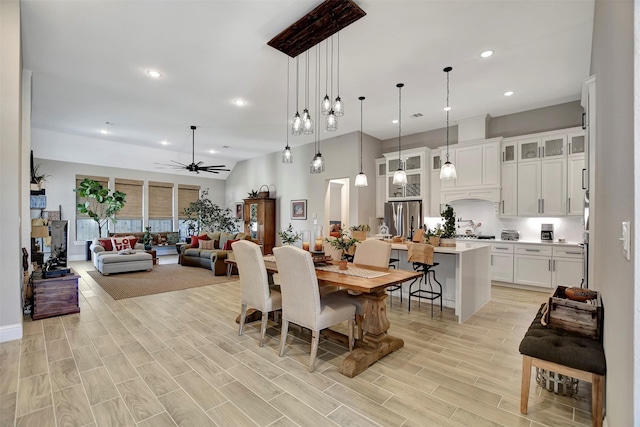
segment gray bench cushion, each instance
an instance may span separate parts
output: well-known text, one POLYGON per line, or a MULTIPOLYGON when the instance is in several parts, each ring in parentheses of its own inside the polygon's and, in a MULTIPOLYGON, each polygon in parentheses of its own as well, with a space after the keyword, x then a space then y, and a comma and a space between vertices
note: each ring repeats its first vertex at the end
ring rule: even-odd
POLYGON ((137 252, 133 254, 123 255, 115 253, 102 255, 99 260, 104 264, 131 262, 141 261, 148 260, 152 260, 152 255, 148 253, 144 252, 137 252))
POLYGON ((548 361, 576 369, 602 375, 606 375, 606 361, 603 346, 600 341, 574 334, 563 330, 546 327, 541 324, 542 306, 518 347, 521 354, 548 361))

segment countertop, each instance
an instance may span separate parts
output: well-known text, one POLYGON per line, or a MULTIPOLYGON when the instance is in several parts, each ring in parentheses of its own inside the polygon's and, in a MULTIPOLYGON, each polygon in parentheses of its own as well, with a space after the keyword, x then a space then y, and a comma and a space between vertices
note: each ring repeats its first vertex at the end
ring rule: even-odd
MULTIPOLYGON (((480 248, 484 247, 488 247, 491 245, 485 241, 479 241, 475 240, 472 242, 467 241, 463 242, 457 241, 456 247, 447 247, 439 246, 434 248, 434 253, 445 253, 454 254, 466 252, 474 250, 480 248)), ((408 250, 406 243, 392 243, 392 250, 408 250)))
POLYGON ((531 244, 551 246, 580 246, 582 242, 572 241, 568 241, 564 243, 561 243, 557 241, 551 242, 543 242, 539 240, 522 240, 514 241, 510 240, 492 239, 483 240, 463 239, 456 239, 457 242, 466 242, 473 241, 471 242, 495 243, 518 244, 531 244))

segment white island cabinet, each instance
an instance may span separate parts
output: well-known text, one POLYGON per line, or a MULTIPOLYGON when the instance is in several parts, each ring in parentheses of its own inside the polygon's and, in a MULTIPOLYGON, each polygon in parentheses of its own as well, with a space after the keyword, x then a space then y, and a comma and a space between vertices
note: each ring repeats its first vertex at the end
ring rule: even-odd
MULTIPOLYGON (((440 264, 434 268, 436 277, 443 287, 443 306, 453 307, 460 323, 465 321, 484 305, 490 301, 491 295, 491 245, 473 242, 467 243, 458 242, 455 247, 435 247, 434 252, 434 261, 440 264)), ((407 262, 407 244, 393 243, 391 249, 399 251, 400 263, 400 269, 413 270, 411 263, 407 262)), ((404 283, 403 292, 408 293, 409 285, 404 283)), ((417 283, 412 289, 417 290, 417 283)), ((440 301, 434 301, 436 305, 440 301)))

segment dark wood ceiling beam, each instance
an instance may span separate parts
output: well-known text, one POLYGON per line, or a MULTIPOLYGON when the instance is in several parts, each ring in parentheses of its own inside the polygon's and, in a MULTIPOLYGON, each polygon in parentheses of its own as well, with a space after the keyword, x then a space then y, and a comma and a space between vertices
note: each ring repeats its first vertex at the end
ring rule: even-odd
POLYGON ((366 15, 364 11, 351 0, 325 0, 321 4, 270 40, 267 44, 272 47, 294 58, 366 15))

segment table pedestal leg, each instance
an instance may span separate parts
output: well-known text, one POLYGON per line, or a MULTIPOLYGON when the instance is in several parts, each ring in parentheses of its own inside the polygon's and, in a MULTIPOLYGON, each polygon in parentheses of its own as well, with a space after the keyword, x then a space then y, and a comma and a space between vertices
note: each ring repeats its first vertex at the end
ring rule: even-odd
POLYGON ((383 290, 377 293, 363 294, 359 296, 366 299, 362 328, 365 333, 366 343, 358 342, 358 347, 345 359, 340 368, 340 372, 349 377, 354 377, 365 370, 378 360, 390 353, 399 349, 404 346, 404 340, 386 334, 390 324, 386 314, 386 301, 387 293, 383 290))

